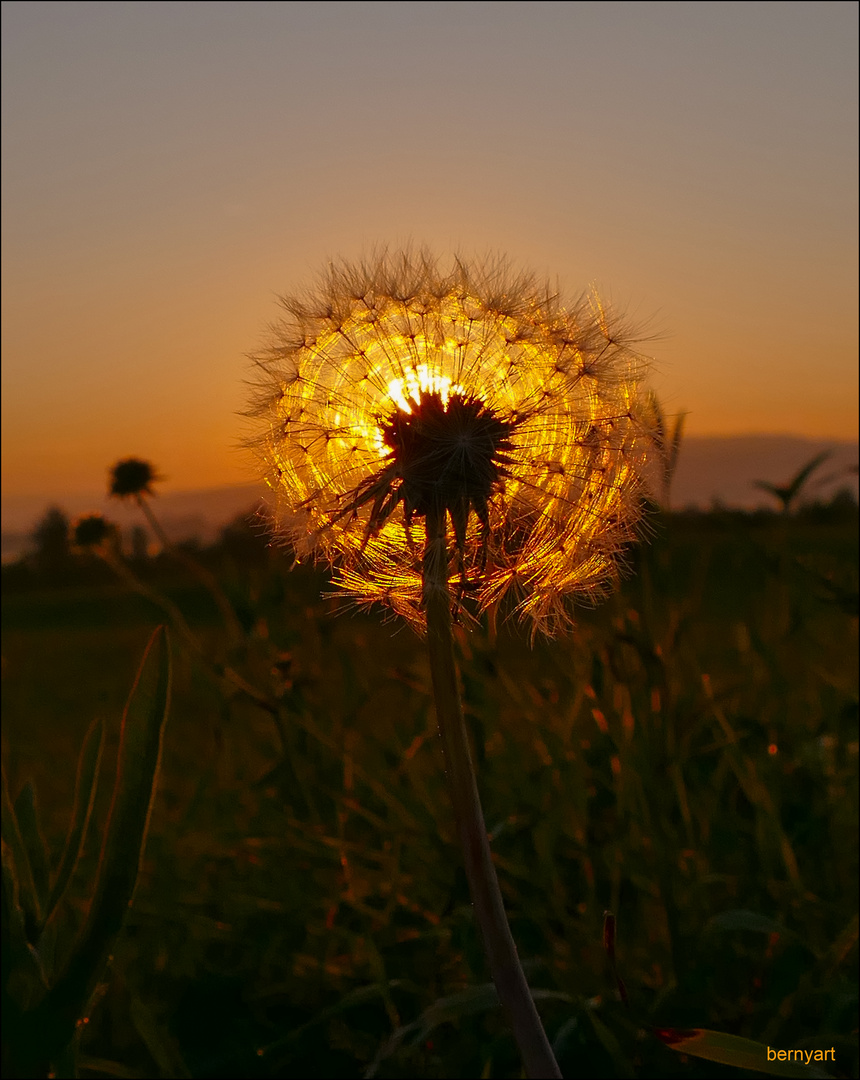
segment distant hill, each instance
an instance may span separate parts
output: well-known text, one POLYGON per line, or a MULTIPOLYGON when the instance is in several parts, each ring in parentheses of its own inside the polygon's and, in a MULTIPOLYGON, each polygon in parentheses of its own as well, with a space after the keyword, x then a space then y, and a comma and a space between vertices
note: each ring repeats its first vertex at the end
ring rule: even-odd
MULTIPOLYGON (((692 507, 707 509, 716 504, 746 509, 776 505, 773 499, 753 485, 756 480, 785 483, 805 464, 824 450, 833 455, 811 476, 806 495, 816 499, 827 499, 841 487, 850 487, 857 497, 858 481, 857 473, 858 443, 775 435, 752 435, 725 437, 689 437, 684 440, 672 489, 672 506, 677 509, 692 507)), ((205 543, 214 539, 222 526, 235 517, 262 504, 263 485, 249 484, 156 495, 154 506, 165 529, 174 540, 196 536, 205 543)), ((136 505, 109 499, 102 493, 64 496, 2 496, 2 560, 18 558, 26 549, 28 536, 49 505, 59 505, 70 517, 97 510, 127 529, 144 522, 136 505)))
POLYGON ((745 509, 760 507, 776 508, 776 500, 754 485, 757 480, 780 484, 788 482, 802 467, 818 454, 828 451, 833 455, 811 475, 805 493, 810 500, 828 499, 841 487, 849 487, 857 497, 858 481, 856 470, 858 459, 858 443, 774 435, 751 435, 728 437, 691 437, 683 441, 671 494, 672 504, 675 509, 691 507, 707 509, 715 504, 745 509))

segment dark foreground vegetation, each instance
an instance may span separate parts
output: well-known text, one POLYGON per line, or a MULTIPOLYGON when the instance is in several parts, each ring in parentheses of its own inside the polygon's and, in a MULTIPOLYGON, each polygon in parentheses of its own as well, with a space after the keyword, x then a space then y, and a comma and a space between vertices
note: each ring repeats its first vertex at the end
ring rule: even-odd
MULTIPOLYGON (((4 764, 13 801, 32 778, 48 850, 59 860, 73 798, 77 755, 93 716, 106 720, 108 772, 120 715, 152 628, 180 611, 201 651, 173 627, 174 692, 138 890, 81 1041, 80 1076, 409 1077, 519 1076, 519 1058, 490 988, 449 817, 423 648, 411 632, 365 612, 333 618, 325 574, 298 567, 238 522, 211 548, 193 553, 236 609, 240 631, 230 637, 217 596, 176 557, 149 558, 141 539, 126 561, 143 590, 118 577, 102 560, 65 551, 3 568, 3 712, 4 764)), ((857 749, 857 507, 845 502, 792 515, 657 515, 651 541, 632 554, 634 574, 600 608, 582 610, 576 634, 529 646, 516 626, 458 633, 463 687, 483 801, 513 932, 565 1076, 701 1077, 743 1075, 743 1071, 677 1053, 664 1029, 708 1028, 753 1039, 775 1049, 835 1050, 824 1073, 857 1076, 857 749), (605 911, 615 914, 617 977, 604 946, 605 911)), ((100 798, 62 915, 66 941, 80 923, 99 851, 100 798)))

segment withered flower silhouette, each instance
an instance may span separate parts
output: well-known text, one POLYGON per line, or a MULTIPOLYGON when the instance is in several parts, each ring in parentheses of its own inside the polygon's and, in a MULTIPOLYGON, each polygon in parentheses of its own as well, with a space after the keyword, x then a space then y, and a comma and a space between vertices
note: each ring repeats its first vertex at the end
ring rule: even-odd
POLYGON ((109 494, 113 497, 138 499, 144 495, 150 496, 154 494, 151 486, 161 479, 149 461, 135 458, 127 458, 116 463, 110 471, 109 494))
POLYGON ((116 538, 116 527, 102 515, 98 513, 88 513, 80 516, 72 525, 72 541, 76 547, 85 550, 94 548, 116 538))
POLYGON ((631 336, 613 323, 595 294, 568 306, 531 275, 515 275, 503 260, 471 265, 459 260, 445 273, 427 253, 407 253, 330 267, 314 293, 280 301, 288 316, 273 328, 271 346, 255 358, 260 373, 252 415, 264 422, 253 444, 265 463, 276 537, 294 546, 297 556, 315 555, 333 563, 336 585, 358 604, 384 603, 419 629, 424 626, 423 555, 428 511, 442 510, 449 530, 449 578, 456 583, 459 609, 479 614, 511 596, 515 613, 548 635, 569 624, 568 598, 595 599, 613 581, 624 546, 633 537, 641 512, 641 476, 645 449, 631 336))
POLYGON ((476 915, 492 975, 530 1077, 561 1077, 510 934, 484 822, 460 700, 452 637, 451 584, 457 612, 477 615, 511 597, 518 616, 532 621, 532 630, 551 633, 569 622, 568 597, 593 598, 615 575, 619 556, 640 519, 642 469, 648 432, 641 419, 630 336, 614 327, 596 296, 568 307, 530 275, 515 276, 503 262, 468 265, 459 260, 444 274, 428 253, 408 253, 330 267, 315 294, 281 301, 288 317, 275 327, 269 351, 256 358, 260 373, 254 410, 263 431, 252 444, 264 460, 273 500, 274 533, 303 555, 323 556, 336 567, 336 582, 358 605, 382 602, 426 634, 446 778, 476 915))

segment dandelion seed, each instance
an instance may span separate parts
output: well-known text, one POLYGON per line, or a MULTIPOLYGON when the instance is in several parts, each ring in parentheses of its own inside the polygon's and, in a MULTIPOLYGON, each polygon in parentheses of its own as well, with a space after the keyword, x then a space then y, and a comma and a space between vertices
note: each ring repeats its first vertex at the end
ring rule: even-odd
POLYGON ((425 625, 422 565, 428 512, 442 511, 446 522, 448 578, 455 587, 457 611, 476 615, 505 601, 536 630, 552 633, 570 623, 569 599, 595 600, 617 575, 619 559, 640 518, 646 414, 637 389, 638 363, 629 334, 594 296, 567 305, 530 275, 515 276, 504 262, 469 265, 459 260, 445 273, 428 254, 404 254, 330 267, 313 294, 281 300, 288 317, 275 327, 270 348, 255 359, 260 373, 253 412, 263 430, 252 442, 264 462, 272 499, 274 533, 299 555, 321 557, 335 566, 337 587, 357 605, 385 604, 421 630, 425 625))
POLYGON ((72 525, 72 535, 75 546, 84 549, 95 548, 116 537, 116 527, 99 513, 93 513, 80 516, 72 525))

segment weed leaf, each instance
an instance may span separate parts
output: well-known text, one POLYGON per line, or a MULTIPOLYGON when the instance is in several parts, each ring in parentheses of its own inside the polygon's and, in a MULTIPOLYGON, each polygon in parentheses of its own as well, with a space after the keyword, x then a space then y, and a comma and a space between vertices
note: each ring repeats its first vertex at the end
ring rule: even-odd
POLYGON ((74 799, 70 824, 63 853, 60 860, 47 906, 46 922, 62 897, 73 874, 82 850, 95 799, 104 740, 104 722, 96 718, 90 725, 85 736, 78 763, 74 799))
POLYGON ((707 1029, 658 1029, 655 1033, 660 1040, 678 1052, 746 1070, 751 1070, 784 1077, 799 1077, 828 1078, 830 1074, 813 1064, 806 1064, 801 1061, 769 1060, 769 1053, 779 1053, 775 1049, 749 1039, 707 1029))
POLYGON ((152 799, 158 775, 164 726, 167 716, 170 692, 170 660, 166 629, 162 626, 155 631, 149 642, 123 716, 117 760, 116 779, 89 915, 63 972, 38 1008, 29 1015, 23 1036, 38 1040, 43 1057, 51 1061, 72 1040, 78 1020, 84 1017, 133 896, 145 842, 152 799))
POLYGON ((16 884, 16 897, 22 911, 28 939, 34 935, 41 920, 41 911, 27 847, 22 836, 17 816, 10 797, 5 771, 2 770, 2 839, 8 850, 6 857, 9 862, 12 875, 16 884))
POLYGON ((49 868, 46 844, 39 825, 36 793, 32 780, 27 780, 15 801, 14 810, 23 843, 26 850, 32 874, 34 889, 40 912, 44 912, 48 895, 49 879, 49 868))

